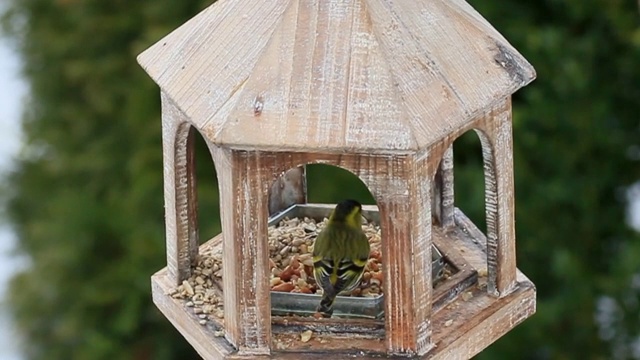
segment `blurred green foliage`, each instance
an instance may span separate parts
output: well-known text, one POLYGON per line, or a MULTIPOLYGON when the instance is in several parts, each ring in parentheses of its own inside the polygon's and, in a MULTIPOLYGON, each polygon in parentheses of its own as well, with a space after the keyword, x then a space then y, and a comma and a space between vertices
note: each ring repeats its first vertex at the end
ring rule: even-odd
MULTIPOLYGON (((24 60, 24 73, 32 89, 23 120, 25 145, 16 168, 5 181, 10 190, 7 213, 20 239, 19 252, 31 258, 33 266, 13 278, 8 299, 30 359, 198 359, 197 355, 151 304, 149 276, 165 264, 159 90, 135 62, 136 55, 210 3, 206 1, 7 0, 8 9, 3 18, 4 29, 15 41, 24 60)), ((538 79, 514 96, 514 123, 519 267, 539 286, 538 313, 479 355, 479 359, 638 359, 630 344, 640 336, 640 236, 625 225, 624 188, 640 178, 640 164, 633 150, 640 146, 640 24, 636 2, 617 0, 505 0, 501 2, 473 0, 472 4, 536 67, 538 79)), ((455 143, 456 203, 480 225, 484 222, 482 168, 478 138, 471 131, 455 143)), ((318 166, 308 167, 310 199, 314 201, 333 201, 351 196, 369 204, 372 200, 363 185, 346 171, 318 166)), ((197 142, 201 237, 204 241, 219 232, 218 196, 214 170, 202 139, 197 142)))

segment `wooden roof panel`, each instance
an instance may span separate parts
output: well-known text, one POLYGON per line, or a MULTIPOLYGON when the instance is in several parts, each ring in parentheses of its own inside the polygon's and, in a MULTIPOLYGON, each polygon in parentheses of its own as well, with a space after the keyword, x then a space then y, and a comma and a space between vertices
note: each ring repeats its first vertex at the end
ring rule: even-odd
POLYGON ((288 4, 290 0, 260 2, 260 9, 256 9, 256 3, 244 0, 219 0, 139 55, 138 60, 141 65, 158 84, 181 108, 196 126, 202 125, 229 100, 248 78, 288 4))
POLYGON ((160 86, 214 143, 242 148, 265 148, 287 150, 405 151, 425 147, 470 121, 474 114, 516 91, 536 77, 534 70, 501 35, 463 0, 350 0, 253 2, 241 0, 220 0, 141 55, 140 62, 160 86))

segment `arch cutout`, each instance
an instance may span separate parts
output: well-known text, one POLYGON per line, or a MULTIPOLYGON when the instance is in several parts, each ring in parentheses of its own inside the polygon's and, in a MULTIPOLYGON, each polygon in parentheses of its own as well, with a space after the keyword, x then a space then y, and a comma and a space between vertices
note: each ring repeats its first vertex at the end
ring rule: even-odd
POLYGON ((497 267, 498 239, 498 203, 497 180, 494 148, 488 135, 482 129, 472 128, 456 138, 450 146, 451 153, 445 155, 452 159, 453 165, 448 181, 453 183, 453 203, 451 207, 452 212, 457 213, 455 222, 458 226, 459 216, 469 219, 462 221, 466 229, 487 254, 486 262, 474 265, 480 275, 486 275, 488 284, 487 290, 496 296, 497 267))
MULTIPOLYGON (((338 166, 321 163, 310 163, 302 165, 306 179, 303 184, 282 181, 294 167, 282 173, 274 182, 291 186, 303 186, 308 203, 297 204, 269 218, 269 255, 271 264, 269 283, 271 290, 272 331, 277 334, 296 324, 305 327, 305 322, 314 321, 316 326, 338 329, 343 325, 342 332, 357 333, 370 338, 384 338, 384 309, 382 259, 382 249, 380 221, 376 202, 372 193, 362 179, 347 169, 338 166), (321 298, 321 291, 313 276, 313 263, 311 254, 315 239, 326 225, 327 218, 337 203, 347 199, 353 199, 363 204, 363 229, 369 240, 371 249, 369 259, 359 286, 348 294, 340 294, 334 305, 334 316, 319 323, 313 317, 321 298), (348 326, 353 323, 366 326, 348 326)), ((271 191, 278 188, 271 185, 271 191)))
POLYGON ((452 145, 453 151, 453 170, 455 171, 454 182, 454 203, 457 208, 462 209, 465 215, 486 235, 486 216, 485 207, 486 200, 485 191, 486 175, 485 159, 484 155, 485 151, 481 140, 484 135, 479 130, 468 130, 460 136, 455 139, 452 145))
POLYGON ((190 146, 194 147, 196 187, 196 202, 199 246, 205 243, 221 233, 220 200, 220 190, 219 190, 217 173, 206 139, 192 126, 192 143, 190 146))

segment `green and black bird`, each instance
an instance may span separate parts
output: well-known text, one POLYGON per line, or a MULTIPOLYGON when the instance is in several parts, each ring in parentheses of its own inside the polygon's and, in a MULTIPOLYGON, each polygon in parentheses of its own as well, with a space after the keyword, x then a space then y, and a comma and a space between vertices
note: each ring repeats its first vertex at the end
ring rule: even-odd
POLYGON ((330 215, 328 223, 315 240, 313 252, 314 274, 316 282, 323 290, 323 296, 317 310, 323 317, 330 317, 333 312, 333 304, 337 295, 342 292, 348 292, 356 288, 360 281, 367 263, 370 251, 370 245, 367 238, 362 229, 362 205, 354 200, 346 200, 339 203, 330 215))

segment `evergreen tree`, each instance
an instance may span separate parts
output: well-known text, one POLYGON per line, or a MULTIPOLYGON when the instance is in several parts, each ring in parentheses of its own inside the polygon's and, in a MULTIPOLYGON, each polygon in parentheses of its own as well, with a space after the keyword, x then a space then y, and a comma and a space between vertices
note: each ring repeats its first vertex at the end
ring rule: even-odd
POLYGON ((26 340, 25 349, 29 359, 198 359, 195 353, 151 303, 149 275, 164 266, 164 234, 161 139, 158 89, 134 60, 137 54, 195 14, 208 3, 201 1, 161 1, 145 2, 89 0, 85 1, 16 0, 9 3, 9 11, 4 18, 5 27, 18 42, 24 62, 24 73, 30 85, 31 93, 23 121, 26 145, 16 170, 8 179, 12 193, 8 203, 9 214, 20 240, 20 251, 31 259, 32 266, 12 280, 8 299, 20 331, 26 340))
MULTIPOLYGON (((8 215, 20 239, 19 252, 31 258, 32 266, 13 278, 8 299, 30 359, 195 359, 199 358, 151 303, 149 275, 165 265, 159 90, 135 62, 136 55, 211 3, 197 0, 143 2, 88 0, 7 0, 8 10, 3 19, 5 31, 15 39, 24 60, 24 73, 32 89, 23 120, 25 146, 14 172, 6 179, 8 215)), ((508 0, 497 2, 475 0, 471 2, 535 66, 539 78, 514 97, 514 124, 517 225, 519 266, 538 286, 538 313, 481 354, 478 358, 584 359, 635 358, 630 344, 639 337, 640 237, 624 224, 624 188, 640 178, 637 150, 640 145, 640 30, 636 3, 619 0, 508 0)), ((483 189, 478 139, 471 133, 455 143, 457 204, 477 223, 483 223, 483 189)), ((200 138, 197 148, 201 236, 205 240, 219 231, 216 182, 210 158, 200 138)), ((309 185, 335 202, 355 186, 317 180, 327 173, 311 167, 309 185)))

